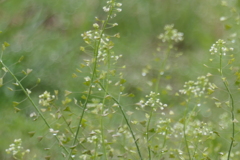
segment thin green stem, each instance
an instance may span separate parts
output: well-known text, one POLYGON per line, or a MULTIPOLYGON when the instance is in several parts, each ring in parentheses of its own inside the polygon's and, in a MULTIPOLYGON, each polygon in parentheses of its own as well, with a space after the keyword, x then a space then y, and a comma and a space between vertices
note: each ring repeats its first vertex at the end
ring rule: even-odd
MULTIPOLYGON (((165 66, 167 61, 170 54, 171 49, 171 45, 169 42, 168 47, 168 48, 166 52, 166 57, 164 59, 162 64, 161 64, 159 72, 157 78, 155 88, 155 92, 158 93, 159 93, 159 88, 160 78, 162 74, 161 72, 164 72, 165 66)), ((151 160, 151 156, 150 147, 148 143, 148 149, 149 157, 151 160)), ((149 128, 150 123, 152 115, 152 111, 148 122, 148 129, 149 128)), ((165 135, 165 137, 163 145, 162 149, 163 148, 164 148, 166 141, 166 136, 168 135, 165 135)), ((147 140, 149 144, 149 142, 148 133, 147 134, 147 140)), ((161 152, 160 157, 162 154, 161 152)), ((147 132, 148 130, 147 128, 147 132)))
MULTIPOLYGON (((104 112, 104 108, 106 101, 106 99, 104 98, 103 99, 101 113, 100 123, 101 127, 101 131, 102 143, 104 158, 104 159, 108 160, 108 157, 106 151, 105 139, 104 130, 103 120, 104 116, 103 117, 104 112)), ((107 67, 106 80, 105 78, 106 85, 105 83, 106 87, 105 86, 106 90, 104 97, 106 97, 107 95, 109 84, 108 82, 109 78, 110 64, 111 57, 110 59, 110 53, 108 49, 107 55, 108 53, 107 60, 107 67)))
POLYGON ((111 97, 113 101, 117 104, 124 118, 124 120, 125 120, 128 127, 133 138, 135 145, 137 149, 138 154, 141 160, 143 160, 140 150, 138 143, 137 144, 138 138, 137 140, 134 134, 131 126, 129 121, 128 120, 126 115, 123 109, 123 108, 117 99, 116 99, 107 92, 103 85, 99 82, 99 84, 105 93, 107 93, 107 95, 111 97))
MULTIPOLYGON (((2 59, 0 59, 0 61, 3 66, 11 75, 15 80, 20 87, 21 89, 27 97, 30 102, 36 110, 40 116, 43 120, 45 124, 46 124, 49 129, 52 128, 49 123, 48 123, 46 119, 40 110, 30 96, 26 90, 22 85, 21 83, 11 70, 3 63, 2 59)), ((64 150, 65 152, 69 154, 69 152, 66 148, 61 142, 57 136, 54 136, 60 145, 64 150)), ((72 160, 72 157, 71 158, 72 160)))
POLYGON ((228 152, 227 160, 230 160, 230 157, 234 141, 235 135, 235 115, 234 113, 235 105, 234 101, 233 96, 228 86, 228 84, 226 78, 225 78, 223 73, 222 58, 222 52, 220 52, 220 72, 222 80, 223 80, 223 85, 224 83, 225 88, 227 91, 228 92, 231 103, 230 102, 231 111, 232 127, 232 134, 230 146, 228 152))
POLYGON ((160 67, 156 82, 155 91, 157 93, 158 93, 160 78, 162 73, 160 72, 164 72, 164 68, 166 64, 168 58, 170 54, 171 49, 171 45, 170 43, 166 52, 166 56, 163 61, 162 65, 160 67))
MULTIPOLYGON (((89 85, 87 97, 84 104, 83 105, 83 110, 80 116, 80 120, 79 120, 76 133, 74 139, 72 146, 74 146, 76 144, 78 135, 80 130, 83 118, 84 115, 86 110, 89 99, 92 91, 92 87, 93 81, 96 71, 97 61, 97 57, 95 57, 94 60, 94 67, 93 72, 91 78, 90 85, 89 85)), ((71 155, 70 153, 69 158, 71 155)), ((71 151, 72 153, 72 150, 71 151)))
POLYGON ((95 147, 94 160, 96 160, 97 156, 98 146, 98 141, 97 139, 95 146, 95 147))
POLYGON ((188 143, 186 131, 187 116, 187 115, 189 111, 188 110, 188 104, 187 104, 184 114, 184 124, 183 129, 184 139, 187 151, 189 158, 189 160, 193 159, 191 157, 191 156, 188 143))
POLYGON ((163 153, 164 152, 162 152, 164 148, 166 144, 168 132, 168 127, 166 127, 166 129, 163 143, 162 144, 162 151, 161 150, 157 156, 158 157, 160 157, 161 158, 163 153))
POLYGON ((153 159, 152 158, 151 153, 150 141, 149 134, 150 123, 152 118, 153 113, 153 109, 152 109, 148 120, 147 127, 147 131, 146 135, 147 133, 147 138, 148 152, 149 160, 153 159))
POLYGON ((3 50, 1 51, 0 60, 2 61, 3 54, 3 50))
POLYGON ((166 144, 168 132, 168 126, 165 132, 164 142, 163 143, 162 148, 164 148, 166 144))
MULTIPOLYGON (((83 110, 80 116, 80 119, 78 123, 76 134, 74 138, 74 140, 72 146, 75 146, 77 141, 77 139, 81 126, 82 122, 87 106, 92 90, 92 86, 94 82, 94 80, 96 73, 97 68, 98 56, 100 46, 102 37, 109 20, 112 14, 113 9, 113 5, 112 7, 111 5, 109 13, 107 17, 106 21, 104 21, 101 32, 99 38, 100 39, 96 41, 94 47, 94 51, 93 68, 93 72, 91 76, 90 84, 88 90, 87 96, 84 104, 83 105, 83 110)), ((72 151, 71 149, 71 152, 68 157, 68 160, 70 156, 71 158, 72 151)))

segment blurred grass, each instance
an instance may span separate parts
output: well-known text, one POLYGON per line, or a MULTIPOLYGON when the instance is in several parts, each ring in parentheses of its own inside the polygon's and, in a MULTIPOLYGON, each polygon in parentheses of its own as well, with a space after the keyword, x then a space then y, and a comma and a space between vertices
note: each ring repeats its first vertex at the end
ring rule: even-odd
MULTIPOLYGON (((73 79, 71 76, 77 66, 82 62, 84 55, 79 51, 79 47, 84 44, 80 35, 83 32, 91 29, 95 16, 104 17, 105 15, 102 10, 105 1, 87 0, 85 1, 73 0, 66 1, 62 0, 40 0, 36 1, 26 0, 21 1, 17 0, 5 1, 7 0, 0 0, 0 30, 4 32, 0 36, 0 42, 8 41, 11 45, 5 52, 4 59, 8 65, 14 64, 23 54, 25 58, 21 64, 11 67, 15 72, 19 72, 23 69, 31 68, 34 71, 23 82, 26 88, 31 88, 39 77, 42 83, 33 91, 38 95, 47 90, 52 91, 57 89, 61 91, 66 90, 82 91, 80 79, 73 79)), ((223 11, 217 1, 204 0, 200 1, 187 0, 183 1, 177 0, 152 0, 148 1, 144 0, 139 1, 123 1, 123 12, 119 13, 114 22, 118 22, 119 26, 109 31, 111 33, 120 32, 121 38, 115 41, 115 50, 116 54, 123 54, 122 65, 126 64, 127 68, 125 73, 128 87, 130 92, 141 95, 137 88, 146 85, 145 79, 139 78, 142 68, 149 62, 152 54, 156 49, 158 43, 157 36, 164 31, 163 29, 166 24, 175 24, 175 28, 184 33, 184 42, 180 43, 178 47, 180 52, 184 52, 183 56, 177 59, 177 64, 172 71, 178 78, 170 82, 175 83, 182 84, 191 77, 195 77, 201 73, 205 73, 201 60, 207 59, 206 55, 212 43, 224 36, 224 26, 218 21, 223 11)), ((7 87, 3 86, 0 91, 0 115, 2 123, 0 124, 1 132, 0 131, 1 143, 0 148, 1 152, 0 159, 6 159, 4 151, 15 138, 24 137, 33 125, 32 122, 25 118, 25 113, 13 114, 12 101, 21 100, 21 94, 8 91, 7 87)), ((147 92, 148 87, 143 88, 144 92, 147 92)))

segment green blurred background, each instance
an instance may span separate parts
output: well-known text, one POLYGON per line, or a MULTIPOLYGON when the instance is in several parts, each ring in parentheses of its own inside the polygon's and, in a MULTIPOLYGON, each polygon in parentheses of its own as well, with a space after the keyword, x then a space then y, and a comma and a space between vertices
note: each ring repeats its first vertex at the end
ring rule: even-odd
MULTIPOLYGON (((104 18, 106 16, 102 9, 106 1, 96 0, 39 0, 35 1, 31 0, 0 0, 0 29, 3 33, 0 34, 0 43, 6 41, 12 45, 5 51, 4 56, 5 63, 10 65, 16 62, 23 55, 25 58, 22 63, 11 67, 12 70, 20 76, 19 72, 24 69, 30 68, 34 71, 22 82, 26 88, 31 88, 40 77, 41 83, 33 91, 37 96, 46 90, 50 91, 57 90, 68 90, 81 91, 81 83, 72 78, 72 74, 83 60, 83 55, 79 49, 84 43, 80 35, 85 31, 92 29, 92 25, 95 21, 94 17, 96 16, 104 18)), ((120 33, 121 38, 114 41, 115 45, 114 49, 116 54, 122 54, 123 58, 120 61, 120 65, 126 65, 127 69, 124 73, 127 80, 127 85, 130 91, 138 94, 138 87, 146 85, 145 79, 140 78, 142 69, 150 61, 159 41, 157 37, 160 33, 164 32, 163 29, 166 24, 174 24, 177 30, 184 33, 184 41, 177 45, 179 52, 183 52, 183 56, 177 60, 176 73, 178 78, 171 83, 178 83, 180 87, 186 80, 194 78, 199 75, 205 74, 203 65, 203 61, 207 59, 208 51, 211 45, 218 39, 224 37, 225 31, 225 27, 218 19, 229 11, 220 5, 220 1, 196 0, 123 0, 123 11, 117 15, 113 22, 117 22, 120 25, 108 31, 111 33, 120 33)), ((0 89, 0 117, 1 121, 0 128, 0 159, 8 159, 4 150, 17 138, 26 137, 28 132, 34 130, 35 123, 27 119, 29 112, 33 110, 29 104, 18 106, 25 112, 15 113, 12 105, 12 101, 17 101, 23 98, 21 93, 8 91, 7 87, 15 87, 8 83, 0 89)), ((27 146, 31 146, 33 139, 26 138, 24 141, 27 146)), ((148 91, 147 87, 143 87, 143 94, 148 91)))

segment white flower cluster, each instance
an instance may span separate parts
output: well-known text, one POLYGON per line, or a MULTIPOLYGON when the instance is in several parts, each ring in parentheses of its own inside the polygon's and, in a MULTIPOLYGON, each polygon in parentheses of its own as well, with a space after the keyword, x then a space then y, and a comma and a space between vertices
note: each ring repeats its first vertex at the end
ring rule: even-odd
MULTIPOLYGON (((189 122, 186 127, 186 134, 187 134, 193 138, 200 139, 202 139, 198 137, 205 136, 207 137, 212 136, 214 137, 212 129, 212 124, 210 123, 205 123, 199 120, 192 120, 194 121, 189 121, 189 122)), ((174 138, 183 137, 184 135, 183 130, 184 128, 184 124, 183 124, 179 122, 176 122, 172 129, 174 138)))
MULTIPOLYGON (((105 24, 106 22, 106 20, 99 20, 96 16, 95 19, 100 23, 94 23, 93 26, 94 30, 90 30, 85 32, 82 34, 80 35, 84 38, 83 39, 90 47, 95 48, 97 43, 98 50, 97 57, 99 62, 102 61, 106 61, 107 58, 106 58, 109 54, 110 53, 112 60, 113 58, 116 62, 120 56, 115 56, 113 51, 110 52, 108 51, 114 47, 114 43, 109 39, 113 37, 120 38, 120 34, 118 33, 117 33, 113 35, 107 35, 103 33, 103 29, 104 30, 107 28, 118 26, 118 23, 107 23, 107 25, 105 24)), ((110 1, 107 1, 107 5, 103 7, 103 9, 105 12, 109 12, 108 15, 108 21, 109 19, 110 18, 115 17, 117 12, 121 12, 123 10, 120 8, 122 5, 122 3, 119 3, 112 0, 108 0, 110 1)), ((80 47, 81 52, 82 51, 85 51, 85 47, 80 47)))
POLYGON ((101 32, 92 30, 85 32, 82 34, 80 35, 84 38, 83 39, 85 42, 86 43, 90 45, 94 44, 97 41, 95 40, 100 40, 101 49, 102 48, 106 48, 111 49, 113 47, 113 43, 110 40, 110 36, 108 36, 104 34, 101 35, 101 32), (101 41, 100 39, 101 37, 101 41))
POLYGON ((51 102, 55 99, 55 96, 54 95, 50 95, 50 92, 45 91, 42 95, 39 95, 39 104, 45 107, 49 106, 51 102))
POLYGON ((153 92, 151 91, 149 95, 146 95, 146 98, 148 98, 147 101, 143 101, 142 99, 139 103, 136 104, 142 107, 140 108, 144 108, 145 106, 149 106, 154 108, 159 107, 160 107, 161 111, 162 110, 166 107, 167 107, 167 104, 163 104, 162 101, 161 103, 159 98, 158 98, 160 94, 158 93, 153 92))
POLYGON ((183 137, 183 131, 184 125, 182 123, 178 122, 176 122, 171 129, 171 131, 174 133, 172 135, 174 138, 183 137))
POLYGON ((162 39, 162 42, 172 42, 170 41, 178 42, 183 41, 184 38, 183 37, 184 34, 182 32, 178 32, 178 30, 176 29, 174 29, 174 25, 173 24, 171 25, 166 25, 164 28, 165 32, 159 35, 158 37, 161 41, 162 39))
MULTIPOLYGON (((98 52, 98 61, 104 61, 106 58, 108 54, 108 51, 114 47, 114 43, 110 40, 111 36, 109 36, 105 34, 100 34, 102 33, 98 30, 90 30, 80 35, 82 36, 84 41, 91 46, 96 43, 96 40, 100 40, 100 44, 98 52)), ((118 56, 113 55, 110 57, 116 61, 117 61, 120 56, 122 55, 118 56)), ((116 34, 112 36, 112 37, 116 37, 118 38, 120 37, 119 34, 116 34)), ((115 25, 117 25, 116 23, 115 25)), ((111 53, 113 53, 112 51, 111 53)))
POLYGON ((171 119, 170 118, 162 119, 164 118, 159 118, 159 120, 156 126, 159 131, 159 133, 157 134, 164 135, 165 136, 167 132, 167 136, 171 136, 171 132, 172 132, 171 128, 167 126, 171 126, 169 124, 171 123, 171 119))
POLYGON ((13 157, 16 158, 22 158, 25 154, 30 152, 30 149, 23 150, 25 149, 22 147, 22 140, 20 139, 16 139, 15 138, 14 143, 10 144, 9 148, 5 150, 7 153, 8 154, 12 153, 13 157))
POLYGON ((99 27, 100 26, 96 23, 94 23, 93 26, 94 28, 98 29, 99 27))
POLYGON ((200 76, 202 77, 198 77, 196 83, 195 81, 191 81, 185 82, 184 87, 183 85, 184 89, 178 91, 182 94, 190 95, 194 95, 194 97, 202 97, 200 96, 204 95, 205 91, 215 91, 213 90, 217 87, 213 84, 209 83, 209 79, 205 76, 200 76))
POLYGON ((115 10, 113 11, 120 12, 123 10, 120 8, 122 5, 122 3, 117 3, 112 0, 108 1, 107 0, 107 5, 103 7, 104 12, 109 12, 111 9, 112 8, 115 10))
POLYGON ((91 132, 89 137, 87 139, 88 144, 89 143, 93 143, 97 141, 98 139, 98 134, 102 133, 101 132, 100 130, 95 130, 91 132))
MULTIPOLYGON (((90 30, 90 31, 85 32, 82 34, 80 35, 84 38, 83 39, 85 42, 86 43, 90 45, 94 43, 92 42, 96 42, 94 41, 100 39, 100 33, 97 31, 90 30)), ((95 26, 96 28, 96 25, 95 26)))
POLYGON ((217 54, 222 55, 220 54, 225 55, 226 55, 226 52, 235 50, 232 48, 225 47, 227 46, 225 45, 226 43, 224 40, 220 39, 218 41, 211 46, 210 50, 209 50, 212 55, 219 53, 217 54))
POLYGON ((213 133, 211 126, 211 123, 205 123, 198 120, 194 120, 196 121, 191 121, 193 122, 189 124, 195 127, 194 128, 194 129, 191 128, 188 130, 194 133, 192 134, 196 136, 194 137, 198 139, 199 137, 197 136, 205 136, 212 135, 213 133))

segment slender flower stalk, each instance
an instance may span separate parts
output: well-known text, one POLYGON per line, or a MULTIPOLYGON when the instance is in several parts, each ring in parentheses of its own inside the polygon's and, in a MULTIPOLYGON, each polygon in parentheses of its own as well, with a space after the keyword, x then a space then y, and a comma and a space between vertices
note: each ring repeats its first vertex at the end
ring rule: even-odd
MULTIPOLYGON (((230 111, 231 115, 232 131, 232 135, 230 144, 227 156, 227 160, 230 160, 231 155, 234 141, 236 132, 235 129, 235 122, 236 124, 235 116, 234 111, 235 113, 235 104, 234 100, 233 95, 229 87, 229 84, 226 77, 224 75, 224 70, 223 72, 224 64, 224 56, 229 56, 226 54, 230 51, 233 51, 233 48, 230 48, 226 47, 226 42, 223 40, 219 39, 216 43, 211 46, 210 51, 211 55, 218 54, 219 58, 219 70, 221 78, 221 79, 229 97, 230 103, 228 104, 231 109, 230 111)), ((228 65, 232 63, 230 62, 234 60, 233 59, 228 62, 228 65)))
POLYGON ((126 115, 121 104, 120 104, 118 100, 108 93, 102 84, 99 82, 99 84, 105 93, 112 98, 112 99, 118 106, 122 114, 127 125, 129 129, 133 139, 136 147, 137 149, 138 154, 140 159, 143 160, 143 157, 142 157, 140 149, 137 141, 139 140, 137 139, 136 138, 134 134, 131 126, 129 120, 128 120, 126 115))
MULTIPOLYGON (((44 116, 40 110, 31 97, 28 92, 22 85, 21 83, 15 75, 8 67, 8 66, 3 63, 2 59, 0 59, 0 61, 3 66, 11 75, 15 80, 18 85, 19 85, 21 89, 27 97, 30 102, 32 105, 34 107, 49 129, 51 129, 52 128, 50 124, 49 124, 44 116)), ((65 147, 57 136, 54 136, 60 145, 64 150, 68 155, 70 153, 66 147, 65 147)), ((71 157, 70 157, 71 159, 73 158, 71 157)))
MULTIPOLYGON (((155 93, 159 93, 159 86, 161 78, 165 71, 166 64, 174 44, 175 43, 179 42, 183 40, 183 33, 179 32, 175 29, 174 30, 174 25, 166 25, 164 28, 165 32, 159 35, 158 38, 159 39, 163 42, 161 43, 167 43, 167 48, 164 52, 165 57, 164 57, 162 62, 159 67, 159 69, 155 86, 155 93)), ((151 112, 147 122, 147 135, 148 151, 149 159, 151 159, 152 155, 151 156, 150 140, 148 131, 149 131, 151 121, 152 121, 154 110, 154 108, 151 108, 151 112)), ((162 146, 164 147, 166 142, 166 135, 164 141, 164 142, 162 146)))
MULTIPOLYGON (((93 45, 94 51, 93 63, 93 67, 92 74, 90 80, 90 84, 88 90, 87 96, 84 104, 83 105, 83 110, 80 116, 80 120, 79 120, 76 132, 72 146, 78 145, 77 144, 77 137, 78 137, 82 122, 84 115, 86 111, 87 105, 89 101, 90 96, 92 91, 93 85, 95 82, 97 74, 97 69, 99 54, 100 49, 100 45, 101 45, 105 30, 107 29, 107 24, 108 26, 109 21, 112 17, 115 7, 115 1, 113 0, 107 2, 110 3, 109 8, 107 7, 103 7, 104 11, 107 12, 108 12, 107 19, 103 21, 103 24, 101 28, 99 36, 96 39, 95 37, 94 47, 93 45)), ((104 140, 103 126, 101 122, 102 133, 102 137, 104 140)), ((105 144, 103 146, 104 154, 106 157, 105 144)), ((94 28, 98 28, 99 27, 98 24, 93 24, 94 28)), ((72 149, 71 152, 68 157, 70 157, 72 153, 72 149)), ((117 3, 117 7, 119 4, 121 3, 117 3)), ((104 142, 104 141, 102 142, 103 144, 104 142)), ((118 12, 120 12, 119 10, 118 12)))
MULTIPOLYGON (((104 113, 104 108, 106 100, 106 98, 103 98, 101 113, 100 120, 101 130, 101 134, 102 142, 103 150, 104 158, 107 160, 108 160, 108 157, 106 151, 105 137, 104 130, 105 132, 104 127, 103 121, 104 117, 103 115, 104 113)), ((107 57, 107 64, 108 62, 107 66, 106 81, 105 80, 106 84, 105 82, 106 86, 105 87, 106 91, 104 97, 106 97, 108 92, 109 83, 108 82, 109 78, 110 64, 110 53, 111 52, 107 51, 108 56, 107 57)))
POLYGON ((185 145, 186 145, 186 148, 189 159, 189 160, 193 159, 191 157, 190 149, 189 151, 189 146, 187 138, 186 128, 187 122, 187 115, 189 112, 189 108, 188 103, 185 109, 184 116, 183 132, 185 145))
POLYGON ((152 108, 147 124, 147 130, 146 135, 147 133, 146 137, 147 135, 147 142, 148 150, 148 154, 149 160, 152 160, 152 157, 150 143, 150 139, 149 134, 150 124, 153 114, 153 110, 152 108))
POLYGON ((229 104, 231 108, 231 112, 232 128, 232 134, 231 141, 228 152, 227 160, 230 160, 231 153, 235 137, 235 113, 234 115, 235 109, 235 105, 234 101, 233 96, 229 87, 228 84, 226 77, 224 76, 223 69, 223 57, 224 51, 223 53, 223 48, 221 45, 220 50, 220 61, 219 65, 220 63, 219 69, 221 77, 222 80, 225 88, 229 96, 230 100, 230 104, 229 104))

